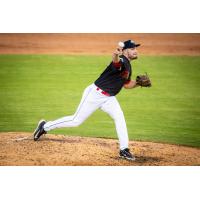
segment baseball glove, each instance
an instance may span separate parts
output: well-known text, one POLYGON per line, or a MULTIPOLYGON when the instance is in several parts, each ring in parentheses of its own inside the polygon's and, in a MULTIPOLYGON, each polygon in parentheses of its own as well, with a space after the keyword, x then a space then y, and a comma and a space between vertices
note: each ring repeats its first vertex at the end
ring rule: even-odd
POLYGON ((152 86, 151 81, 148 75, 147 76, 147 72, 145 75, 138 75, 136 78, 136 84, 142 87, 151 87, 152 86))

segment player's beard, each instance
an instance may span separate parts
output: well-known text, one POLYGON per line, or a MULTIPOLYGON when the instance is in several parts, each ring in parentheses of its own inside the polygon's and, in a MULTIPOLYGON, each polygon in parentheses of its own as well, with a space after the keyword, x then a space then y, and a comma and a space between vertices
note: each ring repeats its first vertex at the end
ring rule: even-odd
POLYGON ((137 59, 138 55, 137 52, 128 52, 128 56, 130 60, 132 60, 137 59))
POLYGON ((128 58, 129 61, 133 60, 138 58, 138 56, 137 52, 135 52, 133 53, 126 50, 124 50, 123 55, 128 58))
POLYGON ((130 60, 134 60, 138 58, 137 54, 136 54, 129 56, 130 60))

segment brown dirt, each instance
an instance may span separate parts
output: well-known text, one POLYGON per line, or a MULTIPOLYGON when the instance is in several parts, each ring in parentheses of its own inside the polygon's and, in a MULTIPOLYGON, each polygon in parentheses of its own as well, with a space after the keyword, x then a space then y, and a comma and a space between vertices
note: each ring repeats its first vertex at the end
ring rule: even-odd
POLYGON ((111 54, 119 41, 123 41, 127 39, 132 39, 139 43, 143 44, 139 49, 139 54, 150 55, 200 55, 200 34, 172 34, 152 34, 145 33, 129 34, 116 34, 106 33, 102 34, 98 33, 92 34, 93 33, 61 34, 32 34, 0 34, 0 54, 78 54, 76 55, 85 54, 95 54, 99 55, 104 54, 111 54))
POLYGON ((189 166, 200 165, 200 149, 196 148, 166 144, 147 142, 130 142, 130 150, 136 154, 136 161, 132 162, 118 158, 118 140, 83 137, 77 137, 49 134, 43 137, 40 141, 34 142, 31 137, 31 133, 23 133, 11 132, 9 133, 1 133, 0 138, 0 166, 32 166, 36 165, 43 166, 85 166, 83 165, 92 166, 92 165, 99 166, 127 166, 132 165, 139 166, 143 165, 150 166, 182 166, 184 165, 189 166))

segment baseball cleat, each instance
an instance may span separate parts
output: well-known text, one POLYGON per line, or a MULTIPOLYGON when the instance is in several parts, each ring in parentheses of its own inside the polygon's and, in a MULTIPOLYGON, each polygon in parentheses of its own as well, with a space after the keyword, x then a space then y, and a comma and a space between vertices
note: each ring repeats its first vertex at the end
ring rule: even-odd
POLYGON ((131 161, 135 161, 135 159, 134 155, 131 154, 128 148, 127 148, 123 150, 120 150, 119 155, 120 158, 123 158, 131 161))
POLYGON ((48 133, 44 130, 43 126, 44 128, 44 124, 47 122, 44 120, 40 120, 37 127, 34 132, 34 141, 37 141, 42 135, 48 133))

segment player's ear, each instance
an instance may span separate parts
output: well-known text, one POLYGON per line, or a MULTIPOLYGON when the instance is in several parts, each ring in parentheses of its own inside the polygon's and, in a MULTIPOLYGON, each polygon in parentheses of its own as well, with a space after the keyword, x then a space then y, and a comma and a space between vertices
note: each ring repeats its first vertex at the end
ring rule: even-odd
POLYGON ((127 50, 129 49, 124 49, 123 51, 122 49, 122 54, 127 54, 127 50))

